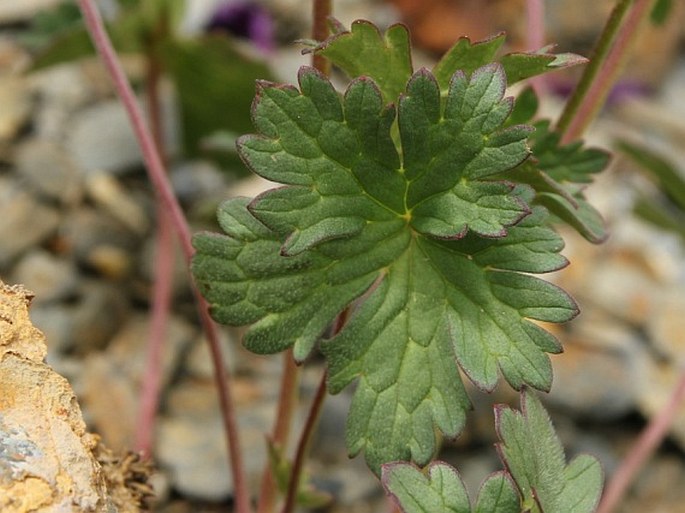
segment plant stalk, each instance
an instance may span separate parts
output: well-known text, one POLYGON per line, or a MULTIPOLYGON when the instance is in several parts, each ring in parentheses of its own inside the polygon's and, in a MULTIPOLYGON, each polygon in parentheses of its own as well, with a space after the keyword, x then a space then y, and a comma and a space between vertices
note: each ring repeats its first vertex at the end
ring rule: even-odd
MULTIPOLYGON (((313 0, 313 19, 312 38, 316 41, 323 41, 328 38, 329 34, 328 19, 332 13, 332 0, 313 0)), ((331 63, 322 55, 313 54, 312 61, 312 66, 326 76, 330 76, 331 63)))
MULTIPOLYGON (((190 228, 168 180, 163 162, 137 103, 132 89, 104 27, 100 14, 92 0, 79 0, 79 5, 91 38, 126 110, 143 155, 149 177, 163 207, 167 212, 179 239, 185 260, 190 265, 194 251, 192 246, 190 228)), ((207 303, 191 280, 193 290, 198 306, 200 320, 208 340, 214 367, 222 416, 225 428, 229 455, 229 464, 232 471, 235 488, 236 513, 252 513, 238 434, 236 414, 230 387, 230 375, 228 369, 224 369, 222 353, 216 326, 209 315, 207 303)))
POLYGON ((603 106, 625 63, 629 52, 638 34, 641 23, 648 18, 655 0, 620 0, 614 9, 599 39, 589 63, 582 77, 559 120, 557 128, 562 134, 561 144, 570 143, 581 136, 603 106))
MULTIPOLYGON (((276 419, 271 438, 271 442, 285 449, 289 439, 292 421, 298 400, 298 390, 300 371, 300 367, 295 363, 291 348, 283 354, 283 368, 279 393, 278 408, 276 414, 276 419)), ((257 507, 257 513, 269 513, 273 511, 276 503, 277 495, 277 486, 268 460, 263 471, 260 489, 260 495, 257 507)))
POLYGON ((667 435, 670 428, 674 421, 680 407, 685 399, 685 369, 682 369, 676 385, 667 403, 651 421, 643 431, 624 459, 608 484, 596 513, 610 513, 614 511, 621 501, 636 476, 646 462, 653 454, 667 435))
MULTIPOLYGON (((161 392, 163 352, 172 300, 172 278, 174 263, 173 227, 164 209, 158 201, 157 209, 157 221, 156 246, 150 322, 145 368, 141 385, 141 398, 134 447, 146 457, 152 456, 155 422, 161 392)), ((161 76, 161 67, 155 51, 156 40, 152 41, 146 53, 147 68, 146 79, 147 99, 151 133, 159 154, 164 160, 166 153, 162 133, 162 114, 159 93, 159 84, 161 76)))
MULTIPOLYGON (((280 513, 293 513, 295 507, 305 460, 308 451, 312 436, 317 425, 327 393, 327 369, 323 372, 314 397, 302 432, 299 440, 294 461, 292 466, 285 503, 280 513)), ((347 322, 350 312, 348 307, 338 315, 332 330, 331 336, 337 335, 343 328, 347 322)))

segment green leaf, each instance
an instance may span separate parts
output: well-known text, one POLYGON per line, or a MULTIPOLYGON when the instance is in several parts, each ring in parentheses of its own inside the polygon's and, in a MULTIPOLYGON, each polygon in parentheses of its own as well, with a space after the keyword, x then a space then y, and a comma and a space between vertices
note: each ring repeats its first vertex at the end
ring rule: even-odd
POLYGON ((522 496, 524 510, 536 513, 592 513, 598 502, 602 488, 602 471, 599 463, 595 458, 585 455, 578 456, 567 465, 565 459, 562 446, 554 430, 548 415, 537 397, 531 392, 523 390, 521 400, 521 411, 515 411, 506 406, 498 406, 495 411, 498 435, 501 441, 498 447, 502 460, 513 478, 522 496))
MULTIPOLYGON (((471 513, 471 505, 464 485, 458 473, 452 467, 445 463, 436 461, 430 464, 424 472, 412 465, 400 463, 393 463, 384 465, 382 471, 382 482, 385 489, 397 502, 404 513, 471 513)), ((496 513, 495 509, 488 513, 496 513)), ((518 513, 516 509, 511 513, 518 513)))
POLYGON ((452 76, 456 71, 460 70, 467 74, 470 74, 479 68, 494 61, 496 53, 501 47, 506 39, 504 34, 502 33, 482 41, 471 43, 470 39, 465 36, 460 38, 443 56, 433 69, 433 73, 438 81, 442 92, 446 93, 452 76))
POLYGON ((680 209, 685 211, 685 173, 673 164, 654 152, 644 147, 630 143, 627 141, 621 141, 618 145, 619 149, 642 168, 657 184, 662 192, 680 209))
POLYGON ((656 25, 663 25, 672 11, 674 4, 673 0, 657 0, 652 10, 650 17, 652 22, 656 25))
MULTIPOLYGON (((504 33, 473 44, 467 37, 460 38, 457 42, 441 59, 436 65, 433 71, 444 93, 447 89, 448 84, 452 75, 459 70, 469 74, 475 70, 493 61, 497 52, 503 44, 505 39, 504 33)), ((587 59, 572 53, 557 54, 551 53, 552 47, 546 47, 536 52, 506 54, 498 59, 503 67, 509 85, 525 79, 553 71, 586 63, 587 59)))
POLYGON ((520 513, 520 502, 519 495, 509 475, 504 472, 497 472, 488 477, 481 487, 473 513, 520 513))
POLYGON ((590 242, 597 243, 604 241, 608 235, 603 219, 597 210, 588 203, 584 196, 583 191, 586 185, 591 182, 594 175, 606 167, 610 156, 604 151, 592 148, 584 148, 581 141, 561 146, 560 135, 549 130, 549 121, 543 121, 536 124, 536 132, 531 136, 533 157, 509 173, 504 173, 502 177, 530 185, 536 192, 533 203, 545 206, 557 218, 573 227, 590 242))
POLYGON ((591 183, 594 175, 606 168, 611 157, 606 151, 595 148, 584 148, 581 140, 564 145, 560 144, 561 134, 550 130, 548 121, 542 121, 535 125, 536 130, 531 137, 532 148, 533 154, 537 160, 537 168, 543 171, 550 177, 558 182, 591 183))
POLYGON ((472 513, 520 513, 520 502, 518 493, 511 479, 503 472, 492 474, 482 485, 474 508, 472 509, 466 489, 457 471, 445 462, 435 461, 423 470, 410 464, 397 462, 382 465, 382 483, 387 493, 393 497, 404 513, 472 513))
POLYGON ((183 147, 188 156, 214 157, 224 167, 240 168, 238 158, 225 152, 207 153, 202 142, 217 131, 243 133, 251 128, 250 105, 254 92, 255 81, 258 77, 268 78, 271 73, 264 63, 248 59, 237 52, 231 40, 221 35, 211 35, 196 39, 166 40, 159 55, 177 90, 181 113, 183 147))
POLYGON ((555 54, 551 53, 552 47, 545 47, 537 52, 523 53, 512 53, 504 55, 500 60, 508 79, 508 83, 512 84, 525 79, 540 75, 545 73, 583 64, 589 62, 586 58, 571 53, 555 54))
MULTIPOLYGON (((285 495, 287 492, 292 471, 292 463, 286 458, 283 448, 269 440, 268 442, 268 452, 272 475, 275 479, 277 487, 281 494, 285 495)), ((332 502, 333 498, 329 493, 318 490, 310 483, 309 476, 303 471, 300 476, 300 480, 296 497, 296 504, 309 509, 318 509, 327 506, 332 502)))
POLYGON ((312 50, 317 54, 324 56, 341 69, 351 78, 367 76, 373 79, 378 85, 386 103, 395 101, 404 88, 413 70, 411 60, 409 36, 407 28, 402 24, 391 25, 383 35, 374 24, 364 20, 356 20, 351 27, 351 31, 346 31, 336 24, 337 32, 312 50))
POLYGON ((489 179, 519 164, 529 154, 525 142, 529 129, 521 126, 504 127, 512 102, 503 98, 505 78, 499 65, 488 65, 471 74, 455 73, 444 103, 434 76, 422 69, 409 82, 398 108, 399 150, 391 138, 396 108, 386 105, 378 87, 368 76, 354 80, 341 99, 326 78, 308 67, 300 72, 300 88, 260 83, 252 117, 259 133, 239 139, 239 151, 246 164, 263 177, 287 185, 264 193, 252 202, 244 199, 228 201, 219 212, 219 220, 227 236, 198 234, 193 272, 218 321, 234 325, 252 325, 245 337, 245 346, 259 353, 274 353, 293 345, 295 358, 302 361, 339 312, 353 305, 350 321, 337 336, 321 345, 329 365, 329 390, 334 394, 358 379, 347 427, 347 445, 351 455, 362 451, 376 473, 384 462, 406 459, 426 465, 436 449, 436 426, 445 436, 455 436, 461 430, 469 404, 454 360, 479 387, 493 389, 500 373, 517 389, 525 384, 546 390, 551 384, 551 366, 545 352, 559 352, 558 341, 530 319, 564 323, 578 313, 575 303, 560 289, 530 275, 563 267, 562 240, 548 227, 546 210, 529 206, 534 197, 532 189, 489 179))

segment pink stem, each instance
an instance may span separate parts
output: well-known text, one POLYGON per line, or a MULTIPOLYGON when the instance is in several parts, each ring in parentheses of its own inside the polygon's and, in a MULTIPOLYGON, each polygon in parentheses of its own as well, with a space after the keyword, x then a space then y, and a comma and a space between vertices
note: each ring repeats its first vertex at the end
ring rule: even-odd
POLYGON ((158 409, 162 378, 162 360, 172 295, 172 279, 174 260, 172 232, 173 228, 163 208, 158 206, 157 210, 158 222, 156 253, 154 260, 156 264, 153 290, 152 307, 145 371, 143 378, 135 445, 135 449, 141 452, 147 457, 151 456, 152 451, 155 420, 158 409))
POLYGON ((586 92, 573 117, 562 135, 561 144, 568 144, 581 136, 589 124, 596 116, 616 81, 624 65, 630 49, 638 33, 639 25, 648 17, 655 0, 635 0, 633 6, 619 30, 599 73, 586 92))
MULTIPOLYGON (((545 36, 545 15, 544 0, 526 0, 527 30, 527 50, 532 51, 536 51, 544 46, 545 36)), ((545 75, 534 77, 529 81, 539 97, 545 92, 546 86, 545 75)))
POLYGON ((668 402, 656 416, 650 422, 619 467, 608 484, 596 513, 611 513, 620 502, 637 474, 656 450, 666 436, 677 415, 679 407, 685 399, 685 368, 681 374, 668 402))
MULTIPOLYGON (((164 165, 136 100, 132 89, 109 39, 98 11, 92 0, 79 0, 79 4, 90 35, 97 49, 127 112, 144 158, 149 177, 158 195, 159 200, 170 218, 173 226, 177 233, 186 262, 190 265, 194 251, 192 246, 190 228, 168 180, 164 165)), ((215 372, 220 404, 229 450, 229 464, 232 471, 235 488, 236 513, 252 513, 239 440, 235 410, 230 388, 229 371, 223 367, 223 359, 216 326, 209 315, 207 304, 193 283, 193 292, 196 298, 201 322, 209 343, 215 372)))

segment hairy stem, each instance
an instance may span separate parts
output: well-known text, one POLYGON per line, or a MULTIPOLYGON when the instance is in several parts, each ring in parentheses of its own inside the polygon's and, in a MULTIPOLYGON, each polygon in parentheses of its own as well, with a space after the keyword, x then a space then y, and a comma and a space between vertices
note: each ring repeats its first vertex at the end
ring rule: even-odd
MULTIPOLYGON (((291 349, 283 353, 283 366, 275 424, 271 438, 271 442, 285 449, 289 438, 292 422, 298 399, 298 389, 300 369, 296 364, 291 349)), ((257 513, 269 513, 273 511, 275 506, 277 495, 276 483, 268 460, 263 472, 257 509, 257 513)))
MULTIPOLYGON (((189 266, 194 252, 191 242, 190 228, 167 178, 165 168, 127 78, 106 32, 100 15, 92 0, 79 0, 80 8, 90 35, 107 71, 111 77, 115 88, 126 110, 142 152, 148 174, 163 207, 166 211, 178 236, 185 260, 189 266)), ((208 341, 213 362, 221 410, 229 451, 229 464, 232 470, 235 489, 236 513, 250 513, 251 509, 238 433, 235 409, 230 388, 229 370, 224 368, 223 359, 216 326, 209 316, 207 304, 193 283, 193 292, 197 301, 200 319, 208 341)))
MULTIPOLYGON (((152 454, 155 422, 161 390, 163 350, 172 299, 172 277, 174 262, 173 227, 163 207, 158 201, 157 210, 157 223, 156 244, 151 314, 145 369, 142 379, 138 422, 136 426, 135 448, 147 457, 152 454)), ((151 132, 159 154, 164 158, 165 152, 162 134, 162 115, 159 94, 159 83, 162 71, 152 42, 146 53, 147 68, 146 77, 147 100, 151 132)))
POLYGON ((616 81, 639 31, 640 24, 648 18, 655 0, 621 0, 616 6, 601 35, 586 70, 560 118, 556 128, 563 133, 561 143, 566 144, 580 137, 604 104, 609 93, 616 81))
POLYGON ((685 399, 685 369, 683 369, 667 403, 642 432, 636 442, 631 448, 628 455, 622 462, 608 484, 596 513, 612 513, 621 501, 635 477, 656 450, 667 434, 674 421, 679 408, 685 399))

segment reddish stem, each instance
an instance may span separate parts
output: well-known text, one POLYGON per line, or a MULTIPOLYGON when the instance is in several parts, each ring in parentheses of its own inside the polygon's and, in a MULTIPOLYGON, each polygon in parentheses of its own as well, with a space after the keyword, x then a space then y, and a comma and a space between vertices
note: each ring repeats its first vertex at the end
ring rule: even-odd
MULTIPOLYGON (((126 110, 142 152, 148 174, 159 200, 169 216, 180 241, 186 263, 190 266, 194 251, 192 246, 190 228, 168 180, 163 162, 159 154, 127 78, 106 32, 100 15, 92 0, 79 0, 79 5, 92 40, 105 66, 111 77, 115 88, 126 110)), ((224 366, 216 326, 209 315, 207 304, 193 283, 192 287, 198 306, 200 320, 208 340, 214 367, 222 416, 229 450, 229 464, 232 471, 235 488, 236 513, 251 513, 251 508, 243 464, 234 405, 230 389, 229 372, 224 366)))
POLYGON ((578 105, 563 132, 561 144, 567 144, 581 137, 588 126, 596 116, 600 109, 604 104, 609 93, 617 80, 638 33, 640 24, 648 18, 655 0, 635 0, 632 7, 623 20, 605 58, 592 82, 584 93, 582 100, 578 105))
MULTIPOLYGON (((526 45, 528 51, 536 51, 544 46, 545 36, 545 13, 544 0, 526 0, 526 13, 527 27, 526 34, 527 38, 526 45)), ((545 75, 530 78, 530 83, 539 97, 543 95, 546 89, 546 82, 545 75)))
MULTIPOLYGON (((277 413, 271 441, 285 450, 290 434, 292 420, 298 400, 299 367, 295 363, 291 349, 283 353, 283 372, 281 380, 277 413)), ((257 513, 269 513, 274 510, 277 494, 277 486, 268 460, 262 476, 257 513)))
MULTIPOLYGON (((313 5, 313 19, 312 38, 317 41, 323 41, 329 37, 328 18, 332 12, 332 0, 314 0, 313 5)), ((313 54, 312 61, 312 65, 325 75, 329 75, 331 66, 330 61, 321 55, 313 54)))
MULTIPOLYGON (((139 408, 139 418, 136 429, 135 449, 148 457, 152 455, 155 421, 161 392, 163 351, 167 325, 171 308, 174 259, 173 225, 158 201, 157 210, 157 229, 151 316, 145 367, 141 385, 141 400, 139 408)), ((165 153, 162 131, 162 116, 159 89, 161 70, 153 42, 146 53, 147 67, 146 85, 151 132, 159 154, 164 158, 165 153)))
POLYGON ((631 449, 626 458, 624 459, 608 484, 596 513, 611 513, 619 504, 636 476, 646 462, 653 454, 666 436, 677 415, 679 407, 685 399, 685 369, 682 370, 677 383, 666 405, 650 422, 631 449))
MULTIPOLYGON (((327 389, 326 385, 327 379, 327 370, 324 370, 311 405, 304 427, 299 439, 295 457, 292 467, 288 485, 285 503, 281 513, 292 513, 295 507, 305 460, 311 439, 318 422, 326 396, 327 389)), ((349 307, 338 315, 332 330, 332 336, 338 334, 346 324, 349 317, 349 307)))

